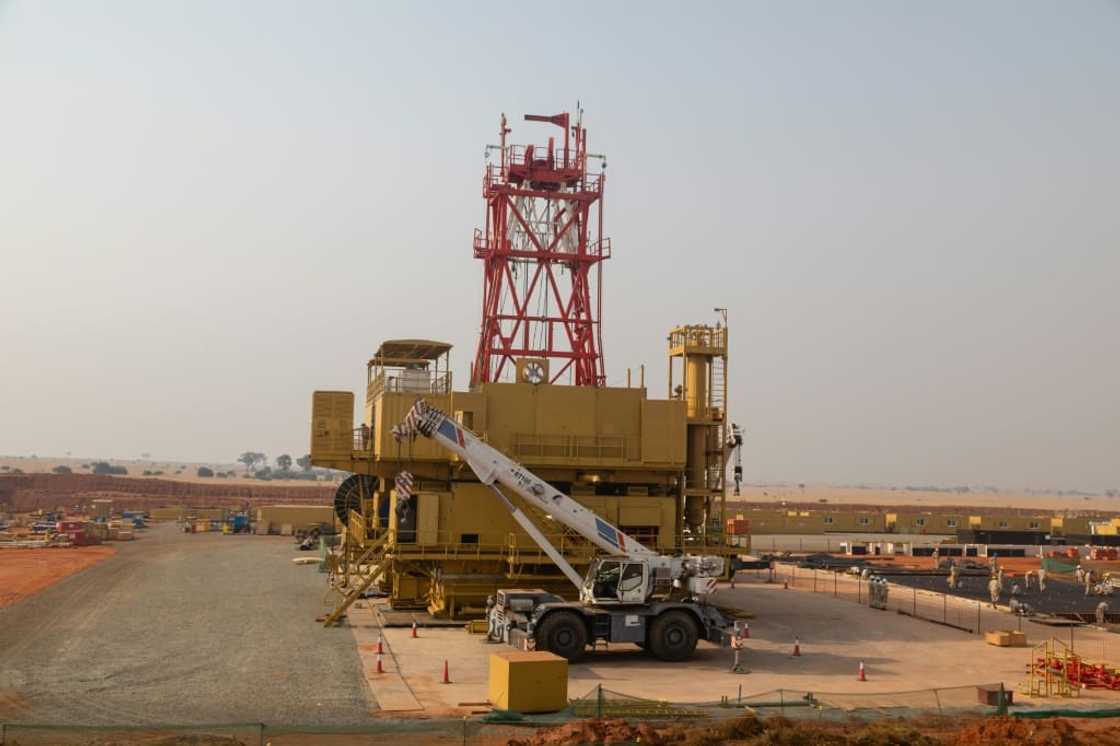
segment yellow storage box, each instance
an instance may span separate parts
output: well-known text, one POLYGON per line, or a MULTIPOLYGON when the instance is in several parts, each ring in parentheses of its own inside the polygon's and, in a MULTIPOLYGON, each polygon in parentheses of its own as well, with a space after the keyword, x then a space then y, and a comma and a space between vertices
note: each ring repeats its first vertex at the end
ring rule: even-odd
POLYGON ((568 662, 565 658, 546 652, 509 651, 491 654, 489 664, 489 701, 494 708, 525 713, 539 713, 556 712, 567 707, 568 662))
POLYGON ((987 644, 1002 647, 1027 647, 1027 640, 1024 632, 1013 630, 998 630, 986 632, 985 637, 987 644))

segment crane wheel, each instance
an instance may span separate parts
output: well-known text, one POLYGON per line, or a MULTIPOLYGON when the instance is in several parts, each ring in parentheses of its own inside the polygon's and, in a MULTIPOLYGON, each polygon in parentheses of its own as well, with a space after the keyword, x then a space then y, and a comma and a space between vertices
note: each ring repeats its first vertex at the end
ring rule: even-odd
POLYGON ((696 622, 687 612, 679 610, 669 610, 656 617, 650 625, 647 637, 648 647, 657 658, 667 661, 685 661, 693 655, 698 639, 698 631, 696 622))
POLYGON ((546 616, 535 632, 536 649, 550 652, 565 658, 570 662, 575 662, 583 658, 588 641, 587 627, 581 616, 569 611, 556 611, 546 616))

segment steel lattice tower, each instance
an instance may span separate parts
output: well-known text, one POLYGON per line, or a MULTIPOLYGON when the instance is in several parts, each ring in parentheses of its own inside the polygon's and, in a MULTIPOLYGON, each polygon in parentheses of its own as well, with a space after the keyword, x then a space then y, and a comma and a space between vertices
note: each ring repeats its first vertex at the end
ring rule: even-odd
POLYGON ((524 120, 554 124, 563 130, 562 146, 549 136, 547 146, 507 145, 508 126, 504 113, 501 117, 498 146, 488 146, 482 193, 486 204, 485 227, 474 232, 474 256, 484 262, 484 286, 480 340, 472 369, 472 384, 495 382, 512 374, 518 359, 542 359, 548 362, 547 382, 557 382, 565 376, 577 386, 601 386, 606 383, 601 340, 601 261, 610 257, 610 242, 602 236, 602 193, 606 174, 588 170, 588 157, 605 165, 602 156, 587 153, 586 133, 578 113, 574 126, 568 113, 551 116, 526 115, 524 120), (499 163, 489 162, 494 150, 499 153, 499 163))

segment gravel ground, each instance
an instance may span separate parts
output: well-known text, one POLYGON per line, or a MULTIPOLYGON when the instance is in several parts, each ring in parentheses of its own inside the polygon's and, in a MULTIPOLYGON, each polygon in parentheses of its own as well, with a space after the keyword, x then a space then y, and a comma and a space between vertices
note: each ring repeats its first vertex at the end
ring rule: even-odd
POLYGON ((325 584, 315 567, 297 566, 288 560, 297 555, 291 538, 183 534, 172 524, 141 531, 139 541, 119 544, 119 554, 0 612, 0 722, 131 725, 169 723, 263 722, 272 725, 365 724, 376 707, 364 679, 352 635, 346 627, 326 630, 312 620, 320 613, 325 584))

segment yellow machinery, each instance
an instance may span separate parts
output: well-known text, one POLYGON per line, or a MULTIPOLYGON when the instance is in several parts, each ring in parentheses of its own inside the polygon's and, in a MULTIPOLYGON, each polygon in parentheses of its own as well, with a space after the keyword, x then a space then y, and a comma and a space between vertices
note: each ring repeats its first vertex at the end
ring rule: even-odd
MULTIPOLYGON (((390 432, 419 397, 446 412, 494 446, 643 543, 666 552, 703 546, 707 553, 732 553, 724 538, 724 473, 726 469, 726 326, 680 326, 670 333, 670 399, 648 399, 644 386, 598 387, 549 384, 546 359, 518 359, 515 382, 481 383, 468 391, 454 391, 449 364, 451 345, 425 340, 384 341, 368 364, 362 421, 354 427, 352 392, 315 391, 312 403, 311 461, 314 465, 352 472, 336 493, 335 508, 344 535, 331 578, 343 590, 377 582, 396 608, 426 608, 433 614, 456 616, 482 613, 486 597, 500 588, 531 585, 570 596, 573 587, 463 463, 427 438, 396 444, 390 432), (401 471, 411 472, 415 481, 409 497, 399 500, 393 482, 401 471), (673 387, 673 363, 684 370, 681 386, 673 387)), ((582 572, 595 552, 593 546, 537 512, 532 519, 572 565, 582 572)))
POLYGON ((674 328, 669 334, 669 396, 686 403, 687 465, 684 475, 684 531, 687 538, 718 533, 724 524, 727 428, 726 412, 727 372, 727 328, 722 326, 691 325, 674 328), (681 383, 673 386, 679 372, 681 383))

